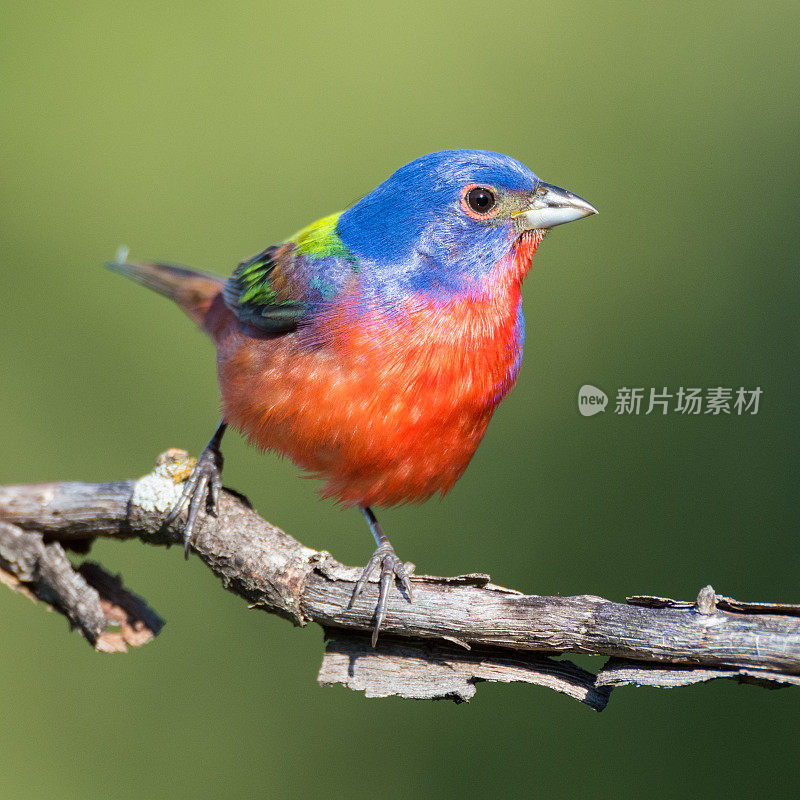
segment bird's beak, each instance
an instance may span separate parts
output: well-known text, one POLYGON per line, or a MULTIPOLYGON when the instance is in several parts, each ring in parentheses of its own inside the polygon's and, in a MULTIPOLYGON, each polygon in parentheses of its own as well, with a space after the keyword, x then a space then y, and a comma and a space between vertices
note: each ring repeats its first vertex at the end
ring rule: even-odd
POLYGON ((532 197, 529 206, 513 215, 519 230, 547 229, 598 213, 592 205, 582 198, 564 189, 541 181, 532 197))

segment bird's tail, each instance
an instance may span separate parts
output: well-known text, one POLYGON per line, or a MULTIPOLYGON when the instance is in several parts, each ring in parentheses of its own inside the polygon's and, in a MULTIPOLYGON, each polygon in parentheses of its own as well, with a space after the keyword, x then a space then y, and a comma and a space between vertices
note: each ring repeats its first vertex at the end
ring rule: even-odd
POLYGON ((108 268, 174 301, 199 327, 209 330, 209 312, 220 294, 225 281, 218 277, 176 265, 161 263, 127 263, 127 249, 121 248, 115 260, 106 264, 108 268))

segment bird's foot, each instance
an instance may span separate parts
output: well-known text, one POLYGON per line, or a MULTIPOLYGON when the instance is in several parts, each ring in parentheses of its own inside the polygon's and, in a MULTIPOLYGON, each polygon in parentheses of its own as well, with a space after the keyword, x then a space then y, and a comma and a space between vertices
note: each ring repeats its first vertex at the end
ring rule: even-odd
POLYGON ((379 596, 375 614, 375 622, 371 641, 374 648, 378 639, 379 630, 385 616, 388 600, 389 588, 394 579, 398 582, 407 596, 409 602, 413 601, 411 585, 404 563, 396 554, 392 546, 388 540, 384 540, 379 545, 365 567, 354 588, 348 607, 351 608, 362 591, 370 577, 376 568, 380 567, 379 596))
POLYGON ((219 499, 222 487, 221 475, 224 459, 218 446, 212 440, 202 452, 195 466, 184 484, 183 492, 163 522, 166 527, 177 519, 187 502, 189 506, 187 518, 183 531, 184 555, 188 560, 189 548, 193 541, 194 528, 201 506, 205 501, 206 512, 216 518, 219 512, 219 499))

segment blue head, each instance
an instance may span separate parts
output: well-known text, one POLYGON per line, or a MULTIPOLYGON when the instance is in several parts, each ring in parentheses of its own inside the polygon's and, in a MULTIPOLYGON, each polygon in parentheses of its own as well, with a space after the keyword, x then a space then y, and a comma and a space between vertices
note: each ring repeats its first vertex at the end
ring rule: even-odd
POLYGON ((337 231, 343 242, 362 262, 364 280, 378 293, 394 297, 420 292, 447 295, 468 290, 482 279, 511 249, 525 230, 550 227, 559 222, 543 213, 543 209, 555 209, 556 194, 563 217, 564 201, 571 202, 573 220, 594 212, 593 208, 575 196, 544 183, 526 166, 507 156, 484 150, 447 150, 423 156, 402 167, 368 195, 339 216, 337 231), (574 200, 583 204, 580 214, 574 210, 578 207, 574 200))

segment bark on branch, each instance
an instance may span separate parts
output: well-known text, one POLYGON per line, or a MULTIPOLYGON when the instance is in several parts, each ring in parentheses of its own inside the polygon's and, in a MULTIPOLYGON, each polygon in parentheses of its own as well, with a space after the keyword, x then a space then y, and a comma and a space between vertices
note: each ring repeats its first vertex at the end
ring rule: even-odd
MULTIPOLYGON (((488 575, 477 574, 454 577, 414 576, 414 604, 393 591, 377 649, 368 644, 378 587, 372 582, 351 610, 347 603, 361 569, 340 564, 328 552, 312 550, 261 518, 240 494, 226 490, 217 519, 204 516, 198 526, 193 550, 229 589, 254 606, 282 616, 301 626, 313 621, 325 628, 327 643, 318 681, 324 684, 340 683, 373 696, 470 699, 479 681, 522 681, 551 687, 601 711, 613 686, 632 684, 669 687, 723 678, 769 685, 800 684, 800 605, 740 602, 716 594, 709 585, 692 602, 683 602, 652 596, 629 597, 626 605, 590 595, 558 597, 528 595, 492 584, 488 575), (597 675, 553 656, 568 652, 609 657, 597 675)), ((194 462, 182 450, 162 454, 154 471, 140 480, 104 483, 57 483, 0 487, 0 580, 64 613, 96 649, 110 651, 144 643, 160 631, 163 621, 96 563, 73 568, 64 550, 85 551, 95 537, 134 538, 159 546, 180 543, 181 519, 168 529, 162 524, 194 462)))

